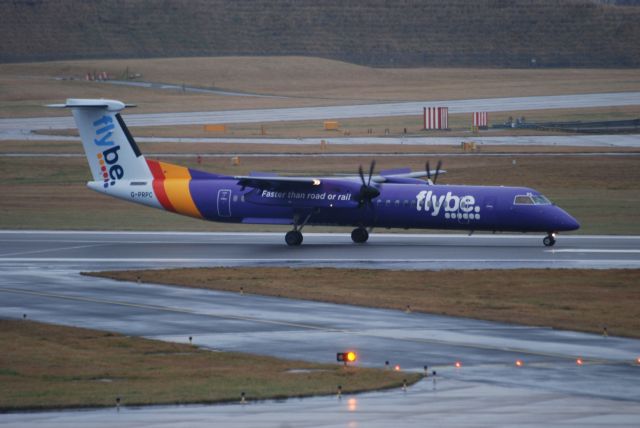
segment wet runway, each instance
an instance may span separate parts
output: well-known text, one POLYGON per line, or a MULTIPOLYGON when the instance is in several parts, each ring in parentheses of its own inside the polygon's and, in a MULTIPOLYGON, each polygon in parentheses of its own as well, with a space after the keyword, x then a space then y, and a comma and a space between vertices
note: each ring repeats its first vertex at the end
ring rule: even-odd
POLYGON ((640 268, 640 236, 599 236, 559 235, 557 244, 550 248, 542 246, 543 235, 475 234, 471 236, 455 234, 419 234, 373 233, 366 245, 354 245, 348 234, 310 233, 314 229, 306 228, 303 246, 299 247, 286 247, 283 233, 100 232, 44 231, 0 231, 0 263, 26 264, 41 263, 86 269, 87 264, 98 269, 108 266, 143 266, 155 267, 193 265, 215 265, 222 266, 247 265, 324 266, 407 269, 467 269, 490 268, 640 268))
POLYGON ((131 426, 168 425, 209 426, 213 423, 228 426, 412 426, 432 419, 439 426, 509 426, 520 425, 557 426, 636 426, 640 416, 639 364, 640 340, 629 339, 449 317, 202 290, 120 282, 81 276, 77 271, 123 268, 234 264, 335 265, 373 267, 441 267, 449 263, 459 268, 474 265, 511 267, 530 259, 541 266, 560 266, 564 264, 638 266, 640 259, 640 237, 610 237, 562 236, 551 252, 541 246, 540 237, 515 236, 403 235, 373 235, 369 245, 354 246, 346 235, 308 234, 301 248, 286 248, 280 234, 235 234, 36 232, 0 232, 0 317, 20 319, 25 312, 33 320, 106 330, 183 343, 192 335, 194 344, 210 349, 249 352, 321 362, 335 362, 335 352, 348 348, 358 350, 362 366, 384 367, 385 360, 406 370, 424 371, 424 364, 438 373, 403 392, 399 390, 342 397, 325 397, 241 405, 205 406, 173 406, 136 409, 56 412, 2 415, 0 426, 131 426), (514 365, 519 358, 524 366, 514 365))

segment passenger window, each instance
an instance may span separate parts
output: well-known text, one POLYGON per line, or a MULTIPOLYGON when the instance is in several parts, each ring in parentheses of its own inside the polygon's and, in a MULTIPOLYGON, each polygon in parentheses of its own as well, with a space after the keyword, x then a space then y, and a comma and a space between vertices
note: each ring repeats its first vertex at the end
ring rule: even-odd
POLYGON ((403 206, 406 207, 410 206, 409 205, 409 201, 408 200, 404 200, 403 202, 403 206))
POLYGON ((391 201, 390 200, 386 200, 385 205, 387 207, 389 207, 391 205, 391 201))
POLYGON ((238 197, 239 196, 235 195, 233 197, 233 202, 237 202, 238 201, 238 197))
POLYGON ((241 195, 241 199, 240 197, 241 202, 245 202, 245 196, 243 195, 241 195))
POLYGON ((395 201, 395 206, 398 207, 400 206, 400 201, 398 200, 395 201))

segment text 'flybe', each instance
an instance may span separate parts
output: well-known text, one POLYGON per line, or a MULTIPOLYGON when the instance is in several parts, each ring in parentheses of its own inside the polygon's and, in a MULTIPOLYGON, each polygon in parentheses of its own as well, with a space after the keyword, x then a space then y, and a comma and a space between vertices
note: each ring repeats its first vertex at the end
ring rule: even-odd
POLYGON ((105 188, 115 184, 117 180, 122 179, 124 175, 124 169, 118 163, 119 157, 118 153, 120 146, 115 145, 112 138, 114 127, 112 116, 105 115, 92 123, 95 128, 95 137, 94 142, 96 146, 109 148, 97 154, 97 156, 102 174, 105 188))
POLYGON ((434 194, 432 190, 419 192, 416 196, 417 201, 416 206, 417 211, 422 211, 429 213, 433 216, 437 216, 443 211, 445 218, 472 219, 480 219, 480 206, 475 205, 476 201, 474 196, 470 195, 461 196, 457 196, 449 192, 439 195, 434 194))

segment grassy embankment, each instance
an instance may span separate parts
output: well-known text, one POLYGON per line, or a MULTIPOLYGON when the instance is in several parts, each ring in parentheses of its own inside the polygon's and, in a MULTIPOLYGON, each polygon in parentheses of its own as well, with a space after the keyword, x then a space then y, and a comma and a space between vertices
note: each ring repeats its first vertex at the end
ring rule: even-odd
POLYGON ((73 407, 114 406, 119 396, 123 405, 204 403, 239 401, 243 391, 249 400, 306 396, 335 393, 339 384, 345 392, 400 387, 404 379, 412 383, 419 379, 419 374, 293 361, 238 353, 212 352, 189 345, 170 343, 91 330, 43 324, 29 321, 0 320, 0 341, 3 345, 0 361, 0 411, 73 407))
POLYGON ((7 1, 0 3, 0 60, 4 62, 20 60, 31 61, 50 58, 207 56, 252 55, 302 55, 348 59, 353 62, 386 66, 465 66, 481 64, 490 67, 558 67, 572 63, 580 67, 613 66, 635 67, 639 65, 640 50, 636 42, 640 37, 640 29, 635 25, 640 19, 640 8, 609 1, 577 0, 559 2, 555 0, 513 0, 506 2, 491 0, 407 0, 400 2, 369 0, 349 3, 339 0, 325 0, 320 3, 314 0, 256 0, 252 2, 164 0, 160 8, 155 0, 137 0, 113 9, 109 0, 65 0, 57 2, 7 1))
POLYGON ((200 268, 196 269, 179 269, 88 273, 92 275, 134 282, 139 277, 145 282, 238 292, 242 288, 247 293, 403 310, 409 305, 413 311, 474 318, 529 325, 547 326, 562 329, 601 333, 605 325, 611 335, 640 337, 640 291, 638 287, 639 270, 492 270, 474 271, 399 271, 311 268, 299 269, 277 268, 200 268))
MULTIPOLYGON (((4 200, 0 208, 0 228, 42 229, 169 230, 214 231, 286 230, 282 227, 232 225, 204 222, 116 200, 86 189, 85 184, 91 177, 84 157, 78 158, 0 158, 0 199, 4 200)), ((640 233, 640 225, 637 221, 637 214, 640 210, 640 191, 637 186, 640 179, 637 157, 614 156, 608 157, 589 156, 499 157, 473 156, 447 158, 444 166, 449 172, 439 181, 452 184, 519 185, 536 188, 574 215, 583 224, 579 233, 632 234, 640 233)), ((371 158, 325 158, 320 164, 315 158, 290 156, 283 158, 242 158, 241 166, 233 167, 227 158, 207 158, 201 166, 193 159, 167 159, 167 161, 199 169, 229 174, 245 174, 252 170, 271 171, 285 171, 295 174, 357 173, 357 164, 368 164, 371 158)), ((402 166, 412 167, 415 171, 423 169, 426 156, 410 157, 384 157, 378 159, 378 170, 402 166)))

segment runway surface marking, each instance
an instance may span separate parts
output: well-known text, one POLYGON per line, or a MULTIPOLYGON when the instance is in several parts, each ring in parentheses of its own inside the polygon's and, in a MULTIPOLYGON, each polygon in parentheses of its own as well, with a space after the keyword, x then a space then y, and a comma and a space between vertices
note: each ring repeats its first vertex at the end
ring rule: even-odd
POLYGON ((545 250, 545 252, 556 253, 640 253, 640 249, 591 249, 570 248, 566 249, 555 249, 545 250))
MULTIPOLYGON (((418 343, 438 344, 450 346, 458 346, 468 348, 507 352, 571 360, 575 360, 576 356, 553 352, 542 352, 523 348, 485 345, 477 343, 472 343, 453 341, 412 337, 401 337, 385 334, 325 327, 309 324, 298 323, 245 316, 223 315, 206 312, 200 312, 189 309, 112 300, 93 298, 30 290, 1 287, 0 292, 38 296, 56 299, 136 308, 156 311, 189 314, 229 320, 253 322, 263 324, 276 325, 318 331, 384 339, 390 339, 418 343)), ((594 364, 629 364, 623 361, 599 358, 591 358, 587 360, 594 364)))
MULTIPOLYGON (((90 245, 82 245, 66 247, 59 247, 47 249, 10 253, 0 254, 0 258, 6 258, 10 256, 17 256, 21 255, 42 253, 60 251, 87 248, 100 247, 98 246, 109 245, 107 244, 92 244, 90 245)), ((1 242, 5 241, 0 241, 1 242)))

